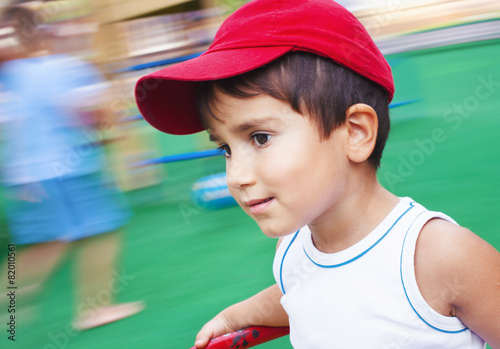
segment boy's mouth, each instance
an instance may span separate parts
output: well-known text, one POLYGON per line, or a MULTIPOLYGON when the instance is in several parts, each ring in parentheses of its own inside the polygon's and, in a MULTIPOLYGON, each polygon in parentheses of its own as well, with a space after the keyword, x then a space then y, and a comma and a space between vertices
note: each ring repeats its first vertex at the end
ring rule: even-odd
POLYGON ((265 209, 274 201, 274 197, 270 197, 263 199, 251 200, 243 203, 248 206, 249 206, 250 212, 250 213, 254 215, 258 215, 264 212, 265 209))

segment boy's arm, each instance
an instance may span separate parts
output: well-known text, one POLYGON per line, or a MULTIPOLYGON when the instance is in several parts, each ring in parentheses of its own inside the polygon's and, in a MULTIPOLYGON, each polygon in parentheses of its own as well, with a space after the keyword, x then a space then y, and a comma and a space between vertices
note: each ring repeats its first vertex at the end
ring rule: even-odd
POLYGON ((422 230, 417 242, 417 249, 415 257, 415 263, 417 282, 422 293, 427 302, 435 307, 442 307, 440 312, 452 316, 456 316, 470 329, 481 337, 494 349, 500 349, 500 253, 485 241, 466 229, 440 219, 435 219, 428 222, 422 230))
MULTIPOLYGON (((288 316, 280 302, 282 293, 278 285, 274 284, 268 288, 245 300, 229 307, 224 310, 206 324, 205 324, 196 337, 195 346, 198 348, 204 348, 212 338, 250 326, 264 326, 277 327, 289 325, 288 316)), ((279 238, 276 249, 280 246, 283 238, 279 238)))
POLYGON ((204 348, 212 338, 244 328, 252 325, 259 326, 268 326, 273 327, 288 326, 288 317, 280 302, 282 294, 277 284, 274 285, 241 302, 228 307, 207 323, 203 327, 197 335, 195 345, 198 348, 204 348))

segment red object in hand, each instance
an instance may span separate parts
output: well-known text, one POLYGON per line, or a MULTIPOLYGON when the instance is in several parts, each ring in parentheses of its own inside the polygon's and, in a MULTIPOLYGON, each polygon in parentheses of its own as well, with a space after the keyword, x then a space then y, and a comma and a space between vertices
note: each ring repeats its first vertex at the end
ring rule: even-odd
MULTIPOLYGON (((205 349, 237 349, 241 348, 244 349, 252 347, 278 338, 289 334, 289 327, 274 327, 253 326, 217 337, 211 340, 205 349)), ((196 349, 195 347, 190 349, 196 349)))

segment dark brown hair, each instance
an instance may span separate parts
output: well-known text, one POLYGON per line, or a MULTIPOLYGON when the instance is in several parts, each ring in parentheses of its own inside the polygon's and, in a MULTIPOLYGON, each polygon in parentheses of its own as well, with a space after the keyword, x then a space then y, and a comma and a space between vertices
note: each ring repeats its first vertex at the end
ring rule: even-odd
POLYGON ((349 107, 358 103, 363 103, 372 107, 378 115, 378 130, 376 144, 372 153, 368 160, 375 168, 379 167, 382 154, 390 130, 389 111, 389 101, 386 92, 382 87, 368 79, 326 58, 306 52, 292 52, 260 68, 234 77, 218 80, 202 82, 198 84, 197 97, 198 110, 205 123, 208 117, 215 117, 212 107, 215 100, 215 90, 236 98, 248 98, 262 94, 266 94, 272 97, 290 104, 293 110, 302 114, 309 114, 323 139, 328 138, 336 128, 344 124, 346 120, 346 112, 349 107))

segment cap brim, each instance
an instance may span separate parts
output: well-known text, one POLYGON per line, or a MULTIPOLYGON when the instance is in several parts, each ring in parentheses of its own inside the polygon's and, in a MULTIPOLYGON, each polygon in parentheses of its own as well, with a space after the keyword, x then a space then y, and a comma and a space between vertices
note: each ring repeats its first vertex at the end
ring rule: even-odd
POLYGON ((195 98, 196 82, 223 79, 247 72, 262 66, 293 50, 293 46, 275 46, 273 47, 259 47, 224 50, 208 52, 196 58, 174 65, 144 76, 137 82, 135 90, 137 104, 142 115, 150 124, 159 130, 167 133, 179 135, 190 134, 202 131, 204 127, 198 115, 195 98))

